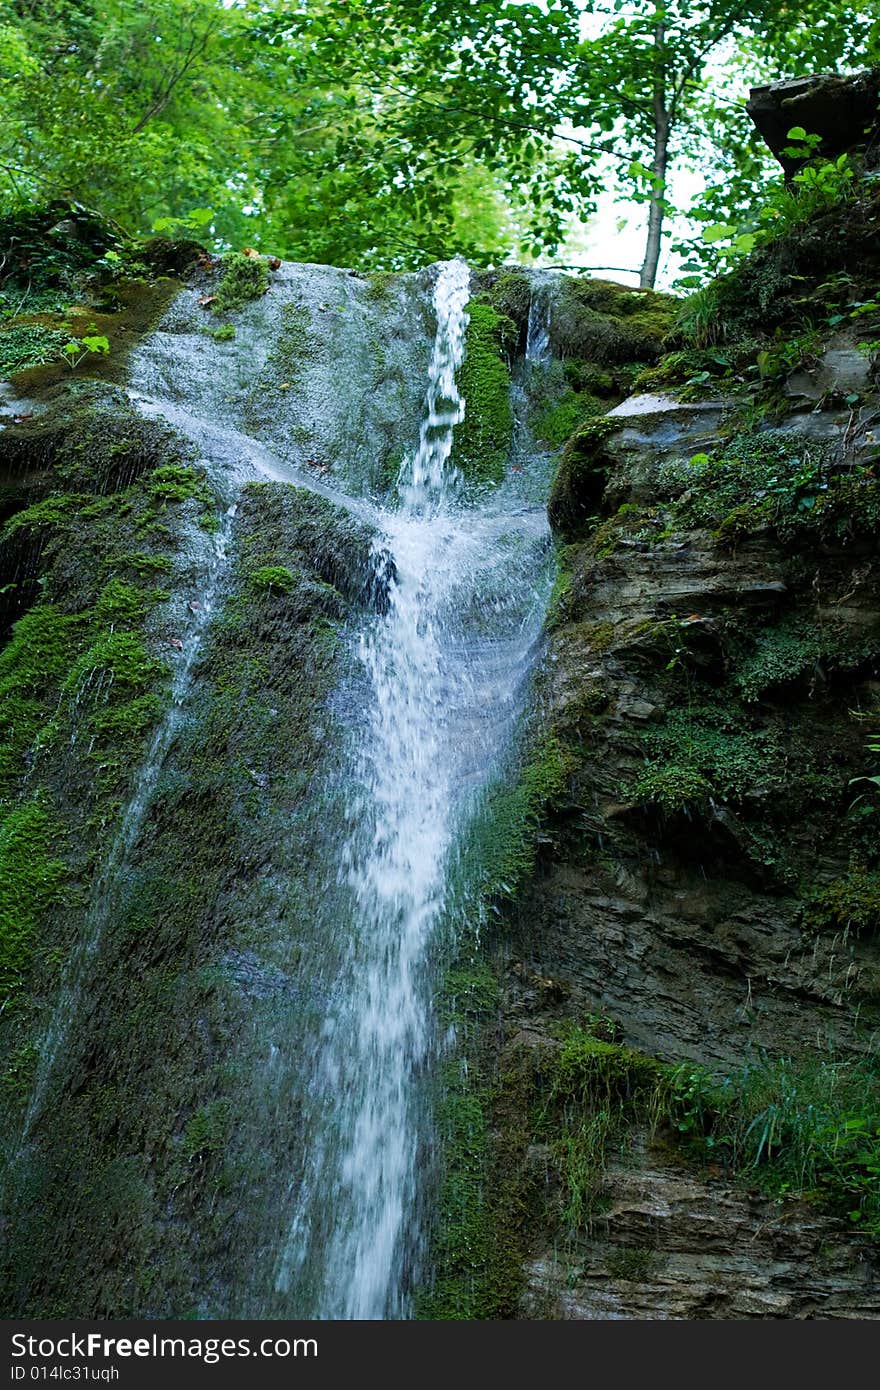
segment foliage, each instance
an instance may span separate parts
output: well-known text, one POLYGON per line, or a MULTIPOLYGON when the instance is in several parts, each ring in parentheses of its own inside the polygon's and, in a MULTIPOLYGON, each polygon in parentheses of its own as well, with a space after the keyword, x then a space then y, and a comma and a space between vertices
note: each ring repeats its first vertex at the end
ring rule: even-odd
POLYGON ((20 988, 31 961, 35 935, 43 915, 57 899, 67 874, 67 867, 56 853, 57 832, 46 806, 35 798, 10 810, 0 822, 0 997, 6 1001, 12 992, 20 988))
POLYGON ((780 687, 809 677, 815 684, 833 673, 849 671, 880 655, 879 644, 865 634, 801 617, 795 617, 761 629, 757 634, 752 650, 738 663, 733 678, 735 688, 746 702, 754 702, 780 687))
POLYGON ((664 720, 641 736, 646 761, 626 791, 634 800, 654 805, 666 815, 694 812, 712 802, 747 809, 752 820, 758 823, 766 816, 783 820, 798 815, 805 806, 823 802, 841 804, 845 789, 844 780, 827 762, 823 749, 815 745, 796 752, 797 736, 782 719, 773 723, 739 710, 728 692, 726 697, 669 711, 664 720))
POLYGON ((804 143, 791 146, 784 151, 789 156, 803 158, 803 164, 789 181, 771 186, 749 217, 735 226, 725 223, 713 223, 702 231, 702 242, 715 254, 705 257, 712 269, 717 271, 721 266, 731 270, 755 250, 791 232, 823 212, 838 208, 853 194, 856 184, 856 171, 848 155, 844 153, 834 159, 825 159, 815 154, 814 147, 820 143, 819 136, 808 136, 800 126, 789 131, 789 138, 804 143))
POLYGON ((549 1137, 563 1187, 562 1220, 573 1238, 582 1233, 595 1212, 609 1156, 624 1145, 630 1125, 636 1120, 655 1120, 662 1103, 665 1081, 663 1067, 653 1059, 622 1044, 597 1037, 591 1020, 581 1024, 566 1024, 559 1050, 552 1056, 543 1079, 543 1105, 535 1124, 539 1135, 549 1137))
POLYGON ((847 874, 816 892, 807 901, 804 911, 804 926, 811 931, 831 930, 859 934, 875 934, 880 932, 880 874, 857 864, 852 866, 847 874))
POLYGON ((880 485, 871 466, 836 463, 828 449, 820 445, 798 446, 780 434, 740 431, 725 445, 719 446, 712 455, 696 454, 679 477, 686 487, 676 505, 676 514, 685 525, 713 527, 719 539, 731 544, 764 527, 772 528, 781 538, 791 540, 806 532, 841 538, 854 534, 871 533, 880 519, 880 485))
POLYGON ((18 323, 0 332, 0 375, 8 377, 18 372, 60 360, 69 343, 69 334, 39 323, 18 323))
POLYGON ((743 114, 728 98, 749 79, 869 62, 876 49, 872 19, 835 1, 820 8, 811 0, 794 13, 765 0, 656 3, 646 0, 559 0, 553 5, 480 0, 466 7, 443 0, 355 0, 343 6, 324 0, 293 6, 278 0, 156 0, 148 9, 130 0, 44 0, 34 5, 15 4, 0 31, 0 72, 4 90, 0 148, 0 202, 10 208, 62 194, 96 206, 132 231, 186 232, 228 247, 257 243, 294 259, 403 269, 456 252, 496 264, 511 252, 539 254, 559 246, 572 212, 586 219, 603 189, 646 206, 652 216, 642 283, 652 284, 674 167, 710 170, 714 182, 697 211, 707 222, 731 221, 753 201, 770 163, 749 138, 743 114))
POLYGON ((711 788, 705 776, 694 766, 675 764, 647 759, 631 787, 631 795, 638 801, 652 804, 667 816, 703 807, 708 800, 711 788))
POLYGON ((771 1195, 811 1194, 845 1216, 863 1232, 880 1239, 880 1083, 875 1056, 846 1063, 833 1059, 762 1058, 721 1081, 702 1069, 685 1064, 673 1071, 670 1110, 678 1132, 700 1151, 730 1164, 741 1175, 750 1177, 771 1195))
POLYGON ((543 1079, 544 1102, 535 1126, 538 1137, 550 1136, 563 1186, 563 1218, 572 1235, 581 1231, 595 1213, 609 1156, 624 1146, 633 1123, 645 1125, 653 1132, 667 1126, 690 1153, 727 1165, 739 1177, 774 1197, 808 1196, 846 1217, 865 1234, 880 1240, 880 1083, 875 1056, 847 1063, 835 1057, 772 1058, 763 1053, 740 1070, 720 1077, 690 1062, 669 1066, 619 1043, 598 1038, 595 1024, 587 1019, 580 1025, 566 1025, 559 1051, 554 1054, 543 1079))

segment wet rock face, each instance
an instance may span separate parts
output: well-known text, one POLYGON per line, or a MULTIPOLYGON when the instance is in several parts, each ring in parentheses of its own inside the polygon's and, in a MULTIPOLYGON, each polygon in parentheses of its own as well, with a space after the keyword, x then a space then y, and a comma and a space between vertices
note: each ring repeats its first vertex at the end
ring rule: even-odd
POLYGON ((595 1224, 593 1237, 561 1257, 549 1250, 539 1251, 529 1263, 523 1305, 524 1316, 570 1320, 632 1319, 649 1320, 779 1318, 880 1318, 880 1291, 875 1270, 863 1247, 834 1221, 807 1206, 781 1208, 727 1182, 718 1170, 707 1177, 695 1174, 640 1136, 636 1137, 625 1162, 615 1162, 607 1172, 607 1208, 595 1224))
POLYGON ((761 135, 787 174, 796 172, 802 161, 784 152, 792 143, 788 138, 788 131, 796 126, 821 137, 820 153, 828 159, 864 146, 876 122, 878 98, 880 94, 880 71, 867 70, 854 76, 842 76, 832 73, 780 81, 752 89, 746 109, 761 135))
MULTIPOLYGON (((606 1020, 623 1043, 667 1062, 698 1064, 726 1076, 758 1056, 859 1056, 880 1017, 880 952, 871 933, 812 931, 804 924, 810 895, 846 875, 859 841, 846 817, 849 781, 864 763, 863 738, 851 711, 871 706, 880 640, 880 568, 870 542, 835 543, 808 533, 782 534, 766 523, 735 531, 689 524, 680 480, 691 456, 737 437, 733 404, 642 395, 610 411, 600 442, 604 489, 591 521, 567 532, 568 582, 549 641, 541 694, 548 720, 572 759, 568 801, 554 812, 542 870, 518 902, 512 934, 496 952, 509 1033, 539 1052, 581 1019, 606 1020), (829 621, 841 645, 867 643, 857 660, 806 656, 797 671, 781 653, 829 621)), ((799 1203, 775 1204, 750 1194, 721 1170, 701 1173, 664 1134, 636 1134, 606 1172, 600 1203, 587 1228, 573 1241, 554 1222, 553 1178, 543 1189, 545 1231, 531 1245, 522 1309, 527 1318, 880 1317, 880 1293, 871 1252, 836 1219, 799 1203)), ((868 395, 855 417, 824 392, 826 410, 793 409, 761 440, 759 453, 779 439, 800 459, 822 448, 854 460, 869 439, 875 401, 868 395)), ((555 1163, 533 1144, 527 1164, 552 1174, 555 1163)), ((850 370, 829 352, 818 371, 850 370)))

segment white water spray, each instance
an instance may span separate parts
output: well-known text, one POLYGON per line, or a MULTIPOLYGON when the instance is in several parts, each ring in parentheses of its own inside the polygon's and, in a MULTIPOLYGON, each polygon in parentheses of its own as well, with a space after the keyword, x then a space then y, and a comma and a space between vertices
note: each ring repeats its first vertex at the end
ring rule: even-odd
POLYGON ((454 428, 467 410, 454 379, 464 357, 469 272, 460 260, 441 265, 433 296, 437 324, 418 448, 400 471, 400 509, 381 518, 385 534, 376 547, 392 554, 395 572, 387 613, 365 626, 357 651, 364 674, 366 716, 354 753, 358 794, 351 798, 339 877, 352 906, 341 972, 325 1022, 311 1091, 310 1158, 275 1286, 292 1315, 358 1319, 407 1317, 411 1287, 425 1272, 422 1266, 420 1147, 430 1133, 429 1109, 421 1086, 433 1049, 432 988, 436 938, 446 899, 450 852, 476 792, 495 773, 511 737, 543 607, 535 595, 546 569, 544 509, 510 511, 510 498, 480 509, 456 505, 461 481, 450 464, 454 428))

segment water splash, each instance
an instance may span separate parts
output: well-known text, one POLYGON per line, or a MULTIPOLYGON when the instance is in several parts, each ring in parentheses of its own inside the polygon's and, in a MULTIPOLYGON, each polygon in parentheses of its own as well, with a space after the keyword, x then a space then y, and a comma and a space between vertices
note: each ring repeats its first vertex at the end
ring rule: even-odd
POLYGON ((341 855, 340 879, 350 902, 350 920, 336 927, 345 934, 344 961, 327 1014, 310 1089, 310 1158, 276 1279, 277 1308, 297 1317, 372 1319, 407 1317, 411 1290, 423 1274, 420 1155, 431 1127, 423 1080, 434 1050, 432 999, 434 948, 446 901, 449 857, 475 796, 497 769, 514 727, 544 608, 548 532, 543 507, 521 507, 503 491, 480 510, 459 506, 460 481, 450 463, 454 428, 466 411, 454 378, 464 356, 469 273, 461 261, 441 264, 433 295, 437 321, 419 449, 401 470, 399 511, 383 516, 381 548, 392 553, 395 576, 386 613, 365 626, 358 643, 366 715, 352 749, 358 793, 349 800, 347 839, 341 855))
POLYGON ((452 449, 454 426, 464 418, 464 406, 456 381, 456 374, 464 358, 470 273, 464 261, 455 260, 441 265, 433 296, 437 325, 429 369, 426 407, 420 428, 419 445, 412 459, 404 462, 399 483, 403 514, 418 515, 440 507, 455 476, 447 469, 452 449))

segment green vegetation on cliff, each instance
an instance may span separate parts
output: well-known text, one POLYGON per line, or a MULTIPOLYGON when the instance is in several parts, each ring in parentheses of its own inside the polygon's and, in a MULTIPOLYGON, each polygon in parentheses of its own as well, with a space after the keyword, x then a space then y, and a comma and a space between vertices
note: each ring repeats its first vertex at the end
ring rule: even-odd
POLYGON ((510 398, 510 380, 506 354, 515 345, 516 333, 513 323, 488 304, 475 299, 468 307, 469 320, 465 340, 465 357, 458 376, 458 386, 464 402, 464 419, 455 429, 451 462, 463 475, 467 481, 476 485, 501 481, 504 475, 512 436, 513 420, 510 398))

